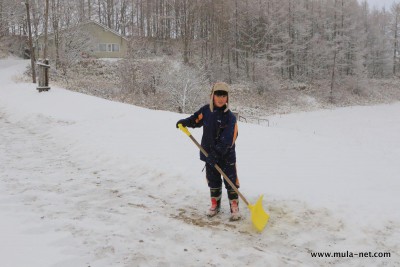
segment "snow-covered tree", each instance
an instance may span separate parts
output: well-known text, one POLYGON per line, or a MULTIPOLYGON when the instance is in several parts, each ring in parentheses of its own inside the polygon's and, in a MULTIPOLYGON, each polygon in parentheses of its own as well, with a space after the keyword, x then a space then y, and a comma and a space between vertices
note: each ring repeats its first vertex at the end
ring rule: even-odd
POLYGON ((196 70, 195 68, 182 65, 168 65, 168 63, 164 63, 165 68, 160 78, 160 82, 157 87, 159 91, 167 93, 168 97, 167 101, 173 106, 177 108, 179 113, 188 113, 192 112, 200 106, 206 100, 209 93, 209 84, 206 76, 203 70, 196 70))

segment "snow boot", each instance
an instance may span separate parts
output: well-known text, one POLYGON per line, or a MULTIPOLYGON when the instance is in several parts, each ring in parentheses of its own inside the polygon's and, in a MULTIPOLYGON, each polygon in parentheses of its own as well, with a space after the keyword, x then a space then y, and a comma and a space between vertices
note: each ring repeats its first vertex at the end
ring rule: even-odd
POLYGON ((230 206, 231 214, 230 221, 236 221, 242 218, 239 210, 239 202, 238 195, 235 191, 231 189, 232 190, 228 190, 228 195, 230 206))
POLYGON ((220 210, 221 199, 222 193, 222 188, 210 188, 211 202, 211 206, 207 213, 208 218, 209 217, 212 217, 218 214, 220 210))

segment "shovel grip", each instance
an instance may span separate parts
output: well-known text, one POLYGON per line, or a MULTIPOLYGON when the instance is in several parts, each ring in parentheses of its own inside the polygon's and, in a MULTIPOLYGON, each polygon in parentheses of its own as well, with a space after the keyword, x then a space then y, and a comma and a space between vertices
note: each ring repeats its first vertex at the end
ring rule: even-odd
POLYGON ((179 129, 183 132, 188 136, 189 136, 190 138, 191 134, 186 127, 185 128, 182 124, 178 124, 179 129))

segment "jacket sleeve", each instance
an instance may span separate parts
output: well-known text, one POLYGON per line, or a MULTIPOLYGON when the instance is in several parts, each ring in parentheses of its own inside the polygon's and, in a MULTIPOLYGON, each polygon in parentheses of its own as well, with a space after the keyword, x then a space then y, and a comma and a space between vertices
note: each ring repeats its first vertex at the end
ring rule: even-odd
POLYGON ((226 128, 222 131, 220 136, 215 145, 214 149, 219 155, 224 156, 228 151, 234 144, 238 135, 238 127, 236 117, 233 116, 226 128))
POLYGON ((187 123, 188 127, 195 128, 202 127, 203 125, 203 111, 204 107, 202 107, 192 115, 189 117, 185 119, 187 123))

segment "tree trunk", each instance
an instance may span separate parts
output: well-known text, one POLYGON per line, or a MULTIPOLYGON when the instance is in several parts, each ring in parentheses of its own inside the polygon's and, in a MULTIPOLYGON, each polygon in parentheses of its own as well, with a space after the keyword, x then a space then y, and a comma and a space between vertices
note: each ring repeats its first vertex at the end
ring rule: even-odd
POLYGON ((3 1, 0 1, 0 37, 5 36, 6 34, 5 28, 5 23, 3 17, 3 1))
POLYGON ((92 11, 91 1, 90 0, 86 0, 88 1, 88 20, 91 20, 91 9, 92 11))
POLYGON ((44 43, 43 56, 43 60, 46 60, 47 56, 48 44, 48 22, 49 0, 46 0, 45 7, 45 12, 44 16, 45 20, 44 29, 44 43))
POLYGON ((60 66, 60 62, 59 43, 59 0, 52 0, 51 4, 52 14, 52 22, 54 38, 54 43, 56 55, 56 59, 55 60, 56 64, 56 68, 57 70, 60 66))
POLYGON ((329 99, 332 104, 334 99, 333 96, 334 84, 335 76, 336 60, 337 53, 337 49, 335 47, 334 53, 334 57, 332 69, 331 83, 330 90, 330 99, 329 99))
POLYGON ((26 5, 27 19, 28 34, 29 38, 30 54, 31 61, 32 79, 33 83, 36 83, 36 79, 35 62, 35 52, 33 49, 32 34, 31 30, 30 11, 29 2, 30 1, 26 0, 25 5, 26 5))
POLYGON ((393 61, 393 74, 395 77, 397 70, 396 68, 397 62, 398 46, 399 42, 398 38, 399 24, 400 8, 400 4, 396 4, 394 11, 395 15, 394 34, 394 42, 393 61))

